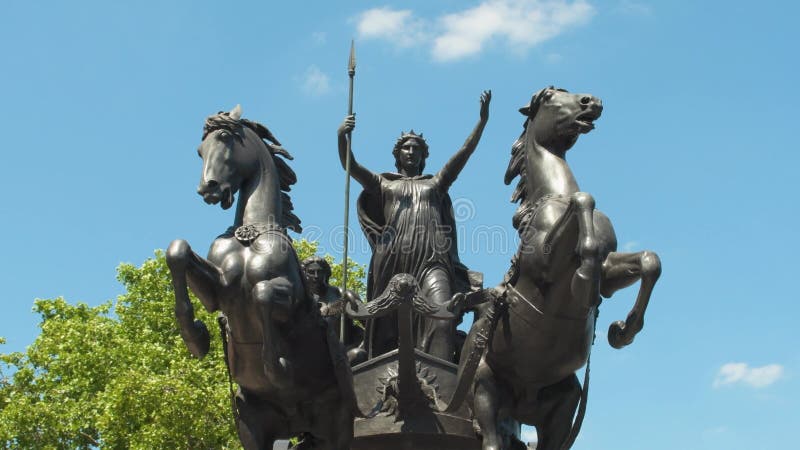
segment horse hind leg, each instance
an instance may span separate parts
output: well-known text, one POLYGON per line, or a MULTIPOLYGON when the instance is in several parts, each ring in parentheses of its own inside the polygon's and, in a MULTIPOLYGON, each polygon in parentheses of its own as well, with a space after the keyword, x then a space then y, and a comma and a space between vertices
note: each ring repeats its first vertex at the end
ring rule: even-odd
MULTIPOLYGON (((238 434, 244 450, 272 450, 278 438, 284 439, 290 430, 289 418, 277 408, 261 400, 254 399, 240 389, 236 399, 237 410, 236 414, 238 434)), ((307 445, 313 445, 313 439, 310 439, 307 445)), ((313 448, 315 447, 299 447, 302 448, 313 448)))
POLYGON ((274 445, 274 438, 268 438, 262 435, 256 427, 252 427, 241 420, 238 420, 238 434, 243 450, 272 450, 274 445))
POLYGON ((661 263, 657 254, 650 251, 644 251, 635 253, 623 253, 613 252, 608 255, 602 266, 601 293, 604 297, 609 298, 617 291, 633 284, 637 281, 641 280, 640 288, 634 306, 629 313, 625 321, 616 321, 609 326, 608 339, 611 346, 618 349, 632 343, 635 336, 643 327, 644 315, 654 287, 661 273, 661 263))
POLYGON ((273 428, 277 425, 283 422, 277 412, 266 406, 251 406, 241 392, 236 398, 237 411, 235 419, 237 423, 237 430, 240 441, 244 450, 272 450, 275 442, 275 433, 273 428))
POLYGON ((573 418, 581 396, 581 387, 576 376, 574 374, 553 385, 543 388, 539 393, 537 400, 538 409, 536 426, 538 437, 537 450, 560 450, 567 438, 572 427, 573 418))
POLYGON ((473 404, 473 415, 480 428, 482 436, 482 450, 502 450, 502 438, 499 433, 498 426, 499 411, 501 407, 501 393, 492 371, 484 361, 482 361, 476 375, 475 382, 473 404))
POLYGON ((315 430, 315 437, 312 448, 316 450, 349 450, 351 445, 354 429, 354 419, 351 407, 346 401, 340 401, 337 407, 324 407, 317 411, 318 417, 319 430, 315 430))

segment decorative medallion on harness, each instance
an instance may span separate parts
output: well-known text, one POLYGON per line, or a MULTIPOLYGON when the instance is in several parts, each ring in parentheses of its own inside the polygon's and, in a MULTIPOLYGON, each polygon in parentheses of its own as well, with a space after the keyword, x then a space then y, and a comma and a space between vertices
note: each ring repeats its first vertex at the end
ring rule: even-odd
POLYGON ((241 226, 236 229, 234 234, 237 239, 244 244, 248 244, 254 241, 261 235, 271 231, 276 231, 285 232, 284 228, 278 225, 271 223, 257 223, 253 224, 249 224, 241 226))

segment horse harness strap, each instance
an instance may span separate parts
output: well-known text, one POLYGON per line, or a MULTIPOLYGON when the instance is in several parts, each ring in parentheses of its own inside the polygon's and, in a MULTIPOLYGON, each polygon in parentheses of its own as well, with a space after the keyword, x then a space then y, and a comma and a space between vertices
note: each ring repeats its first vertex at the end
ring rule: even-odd
POLYGON ((514 215, 515 228, 522 232, 535 218, 541 207, 546 203, 555 200, 569 205, 570 196, 566 194, 554 193, 549 193, 541 196, 533 202, 523 201, 514 215))
MULTIPOLYGON (((535 311, 538 315, 543 316, 545 315, 541 308, 536 305, 536 302, 530 300, 518 291, 511 283, 504 285, 502 295, 511 306, 524 305, 535 311)), ((536 300, 540 297, 538 289, 535 298, 536 300)))
POLYGON ((571 448, 575 441, 580 431, 585 414, 587 405, 590 374, 590 370, 591 350, 594 344, 597 319, 600 310, 595 310, 595 314, 593 322, 593 336, 587 357, 586 370, 585 368, 584 378, 578 411, 569 433, 561 447, 561 450, 567 450, 571 448))
MULTIPOLYGON (((529 309, 534 311, 540 316, 545 317, 549 320, 566 321, 585 321, 588 316, 576 315, 569 315, 552 313, 546 312, 546 309, 542 306, 543 297, 540 291, 537 290, 531 298, 527 297, 520 292, 512 284, 508 283, 502 287, 502 295, 504 295, 510 308, 512 309, 529 309)), ((520 318, 524 320, 525 315, 521 313, 520 318)))

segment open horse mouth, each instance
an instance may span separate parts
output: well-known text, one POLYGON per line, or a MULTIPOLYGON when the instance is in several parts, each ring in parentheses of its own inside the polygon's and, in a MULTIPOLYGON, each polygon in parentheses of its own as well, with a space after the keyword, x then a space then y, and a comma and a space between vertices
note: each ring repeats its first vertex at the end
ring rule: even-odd
POLYGON ((575 122, 578 126, 580 133, 587 133, 595 128, 594 121, 600 117, 602 109, 592 109, 581 114, 575 117, 575 122))
POLYGON ((233 197, 233 193, 230 187, 226 187, 222 189, 218 188, 211 192, 206 192, 201 194, 204 200, 207 204, 214 204, 221 203, 222 209, 227 210, 232 206, 234 201, 233 197))

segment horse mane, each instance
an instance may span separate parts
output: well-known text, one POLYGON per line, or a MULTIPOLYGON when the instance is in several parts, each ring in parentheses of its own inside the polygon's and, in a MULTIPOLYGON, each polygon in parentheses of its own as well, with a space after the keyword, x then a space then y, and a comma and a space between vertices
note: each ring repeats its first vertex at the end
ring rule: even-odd
POLYGON ((526 119, 523 125, 523 130, 520 136, 512 145, 511 156, 504 178, 504 184, 509 185, 518 176, 519 180, 509 200, 513 203, 520 203, 512 219, 513 228, 519 230, 523 223, 525 218, 530 215, 531 203, 528 199, 528 194, 526 188, 527 175, 526 171, 525 136, 529 119, 526 119))
POLYGON ((203 140, 211 132, 218 129, 225 129, 233 133, 241 142, 243 138, 242 133, 243 127, 247 127, 259 137, 271 155, 277 171, 281 193, 282 216, 280 220, 280 225, 299 233, 302 232, 301 220, 293 212, 294 207, 291 198, 288 193, 291 189, 291 186, 297 182, 297 176, 293 169, 283 159, 293 160, 292 155, 284 148, 267 127, 257 122, 246 119, 233 119, 228 112, 221 112, 207 118, 203 130, 203 140))
POLYGON ((519 230, 525 227, 533 212, 535 204, 530 201, 526 187, 527 178, 526 167, 526 154, 525 150, 526 142, 525 138, 528 125, 535 117, 542 102, 549 98, 553 90, 565 90, 549 86, 534 93, 528 105, 519 109, 523 115, 527 116, 523 124, 523 131, 519 137, 512 146, 510 161, 504 177, 504 184, 509 185, 515 177, 520 177, 510 200, 513 204, 519 202, 519 206, 513 217, 512 222, 515 229, 519 230))

